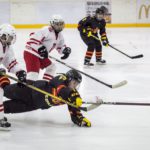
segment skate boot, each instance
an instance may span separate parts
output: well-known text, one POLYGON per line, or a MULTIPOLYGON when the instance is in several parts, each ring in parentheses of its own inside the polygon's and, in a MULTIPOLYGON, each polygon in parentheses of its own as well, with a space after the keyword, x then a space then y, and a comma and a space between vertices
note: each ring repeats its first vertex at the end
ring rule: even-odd
POLYGON ((94 64, 89 62, 84 62, 84 65, 87 66, 94 66, 94 64))
POLYGON ((10 126, 11 128, 11 124, 8 122, 6 117, 5 117, 1 119, 0 120, 0 129, 9 129, 10 126))
POLYGON ((106 60, 102 59, 98 59, 97 61, 96 59, 96 64, 99 65, 106 64, 106 60))

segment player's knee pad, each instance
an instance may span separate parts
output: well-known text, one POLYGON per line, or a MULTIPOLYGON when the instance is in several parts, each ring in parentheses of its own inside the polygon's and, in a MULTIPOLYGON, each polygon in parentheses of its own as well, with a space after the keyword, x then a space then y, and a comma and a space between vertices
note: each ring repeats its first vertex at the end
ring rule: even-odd
POLYGON ((102 50, 102 46, 99 44, 100 45, 96 45, 96 51, 101 51, 102 50))
POLYGON ((7 85, 11 84, 10 83, 10 80, 6 77, 4 76, 0 76, 0 87, 3 88, 7 85))
POLYGON ((94 52, 95 46, 95 45, 91 43, 92 44, 88 44, 88 50, 93 50, 94 52))
POLYGON ((29 80, 33 80, 34 81, 38 80, 39 73, 37 72, 28 72, 27 75, 27 79, 29 80))

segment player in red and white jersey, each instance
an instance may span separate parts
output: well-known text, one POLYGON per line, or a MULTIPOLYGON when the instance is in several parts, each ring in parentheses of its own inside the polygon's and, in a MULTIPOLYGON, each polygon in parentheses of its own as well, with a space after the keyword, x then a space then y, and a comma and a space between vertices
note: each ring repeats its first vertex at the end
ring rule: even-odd
MULTIPOLYGON (((16 32, 14 27, 8 24, 4 24, 0 26, 0 64, 2 64, 7 68, 8 72, 10 72, 16 74, 16 75, 20 81, 25 82, 26 80, 26 72, 23 70, 22 70, 17 61, 14 55, 13 50, 12 44, 14 44, 16 40, 16 32)), ((4 76, 0 75, 0 128, 7 128, 11 126, 11 124, 7 122, 7 120, 4 116, 3 96, 3 87, 9 84, 9 80, 4 76)), ((3 73, 5 73, 5 69, 0 68, 0 72, 3 73)))
POLYGON ((61 16, 57 15, 53 15, 49 26, 44 27, 36 32, 30 34, 30 38, 27 42, 26 44, 26 48, 24 52, 24 59, 26 64, 27 74, 27 78, 31 80, 37 80, 40 70, 46 68, 43 78, 44 79, 48 81, 52 79, 55 72, 56 68, 55 64, 48 58, 49 53, 53 50, 56 49, 58 52, 59 53, 64 55, 60 58, 63 59, 67 59, 71 52, 71 49, 68 47, 66 47, 63 36, 61 32, 64 28, 64 21, 61 16))

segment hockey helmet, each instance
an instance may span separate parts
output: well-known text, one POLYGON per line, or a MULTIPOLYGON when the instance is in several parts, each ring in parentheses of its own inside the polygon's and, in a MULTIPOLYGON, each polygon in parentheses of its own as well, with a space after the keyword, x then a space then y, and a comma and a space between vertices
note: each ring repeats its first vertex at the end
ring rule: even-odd
POLYGON ((66 75, 68 82, 72 81, 73 80, 77 81, 79 83, 83 82, 82 81, 82 77, 80 73, 76 70, 72 70, 74 69, 70 70, 66 73, 66 75))
POLYGON ((97 8, 96 10, 96 14, 104 14, 104 10, 102 6, 101 8, 97 8))
POLYGON ((97 8, 95 12, 96 19, 98 20, 102 20, 104 18, 104 14, 105 14, 104 9, 102 9, 102 6, 101 8, 97 8))
POLYGON ((50 21, 50 25, 53 27, 56 32, 61 32, 64 28, 65 23, 64 22, 63 18, 59 15, 53 15, 50 21))
POLYGON ((16 31, 14 27, 12 25, 8 24, 2 24, 0 27, 0 39, 10 45, 15 43, 16 41, 16 31))

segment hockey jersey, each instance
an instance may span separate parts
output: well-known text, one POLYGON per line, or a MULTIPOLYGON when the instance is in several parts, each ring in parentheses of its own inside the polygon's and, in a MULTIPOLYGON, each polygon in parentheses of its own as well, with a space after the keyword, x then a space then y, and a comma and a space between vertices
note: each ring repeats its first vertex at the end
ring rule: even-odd
MULTIPOLYGON (((86 17, 79 21, 78 26, 78 30, 79 30, 81 34, 85 34, 83 32, 84 28, 86 31, 89 27, 90 29, 91 27, 92 31, 97 31, 98 28, 99 30, 100 35, 102 35, 106 34, 106 28, 105 30, 106 23, 104 19, 103 19, 99 21, 97 20, 95 16, 93 17, 89 16, 87 17, 86 17)), ((98 34, 96 33, 98 32, 94 33, 92 34, 98 34)))
POLYGON ((14 54, 12 46, 9 46, 3 47, 2 43, 0 41, 0 64, 3 64, 8 70, 8 72, 15 73, 21 70, 22 70, 17 61, 14 55, 14 54))
POLYGON ((61 55, 62 53, 62 51, 66 46, 64 42, 64 40, 63 36, 61 32, 57 33, 55 33, 54 29, 50 26, 46 26, 34 33, 31 33, 30 35, 30 39, 27 41, 26 46, 26 50, 24 51, 27 51, 40 58, 42 58, 38 53, 38 49, 42 46, 44 45, 47 49, 47 50, 49 53, 54 49, 56 49, 61 55))

